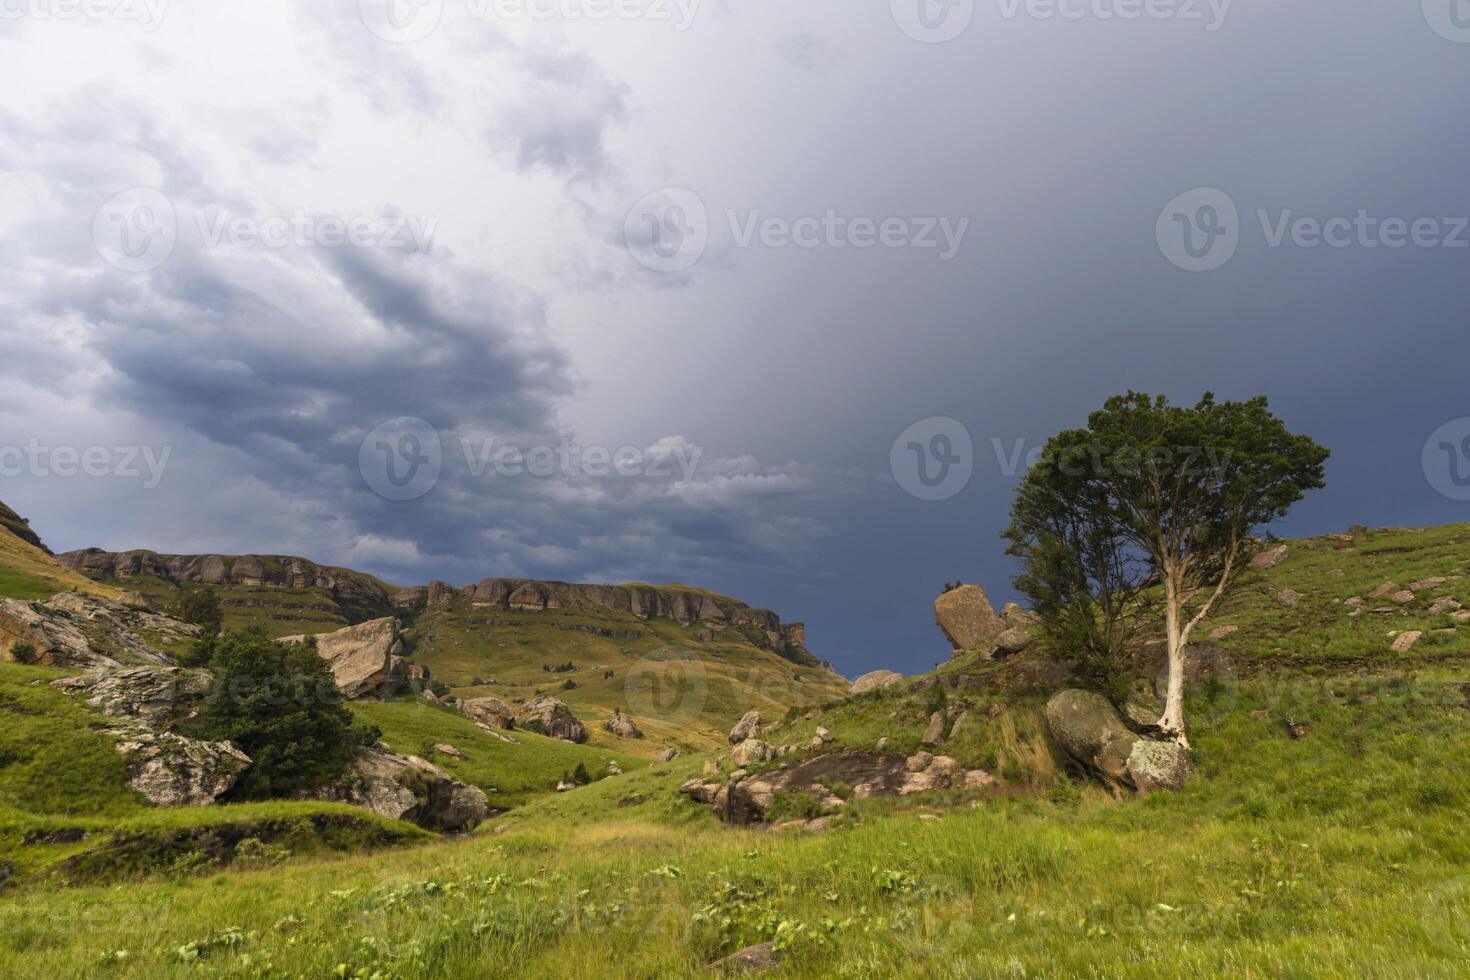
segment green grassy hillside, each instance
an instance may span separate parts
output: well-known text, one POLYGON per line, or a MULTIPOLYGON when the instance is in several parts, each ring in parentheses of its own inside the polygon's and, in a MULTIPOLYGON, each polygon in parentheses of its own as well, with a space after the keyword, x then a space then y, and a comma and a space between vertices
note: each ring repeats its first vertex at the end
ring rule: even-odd
POLYGON ((715 746, 744 712, 755 707, 768 717, 778 717, 792 707, 824 702, 844 694, 848 683, 825 667, 799 665, 757 645, 738 629, 710 633, 662 619, 641 620, 629 613, 574 608, 533 611, 480 608, 461 600, 450 610, 424 612, 415 624, 413 658, 461 697, 495 696, 509 701, 545 692, 564 700, 587 725, 596 744, 616 744, 625 751, 649 756, 667 745, 689 750, 715 746), (602 723, 619 707, 630 713, 646 737, 636 741, 614 739, 603 732, 602 723), (551 674, 542 667, 570 664, 574 670, 551 674))
MULTIPOLYGON (((44 599, 61 592, 78 591, 118 598, 124 594, 119 590, 93 581, 61 564, 41 547, 12 533, 13 529, 29 529, 18 517, 11 521, 0 520, 0 598, 28 599, 44 599)), ((15 513, 0 502, 0 516, 15 513)))

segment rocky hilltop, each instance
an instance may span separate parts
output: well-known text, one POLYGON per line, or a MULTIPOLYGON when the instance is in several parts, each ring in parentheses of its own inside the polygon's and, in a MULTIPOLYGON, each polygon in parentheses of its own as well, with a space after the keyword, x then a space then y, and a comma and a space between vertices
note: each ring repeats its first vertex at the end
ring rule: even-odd
POLYGON ((39 536, 31 529, 27 520, 19 515, 2 501, 0 501, 0 529, 7 531, 20 539, 50 555, 50 550, 46 547, 39 536))
POLYGON ((688 626, 702 626, 713 632, 726 629, 746 629, 757 645, 799 663, 818 664, 806 648, 803 623, 783 623, 772 610, 752 607, 738 600, 702 590, 679 586, 573 584, 564 582, 517 579, 489 578, 460 590, 441 582, 400 591, 392 597, 393 606, 410 608, 449 609, 457 602, 466 602, 473 608, 499 607, 510 610, 533 611, 584 608, 627 613, 639 619, 666 618, 688 626))
POLYGON ((321 565, 299 557, 248 555, 168 555, 142 549, 116 553, 93 548, 64 553, 57 558, 63 564, 92 578, 126 582, 149 577, 176 585, 195 584, 251 588, 268 587, 322 590, 329 594, 350 624, 380 617, 391 609, 390 589, 371 575, 343 568, 321 565))

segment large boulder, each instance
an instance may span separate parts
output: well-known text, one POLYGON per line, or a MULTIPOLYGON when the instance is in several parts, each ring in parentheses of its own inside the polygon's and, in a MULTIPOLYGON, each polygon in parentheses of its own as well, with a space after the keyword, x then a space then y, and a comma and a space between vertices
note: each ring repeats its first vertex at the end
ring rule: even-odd
POLYGON ((620 738, 631 739, 640 739, 645 737, 631 716, 619 709, 604 722, 604 729, 620 738))
POLYGON ((460 700, 457 708, 465 715, 475 721, 501 728, 513 727, 517 710, 502 699, 491 696, 460 700))
POLYGON ((172 732, 154 730, 139 725, 107 730, 116 740, 116 748, 124 757, 130 784, 151 802, 162 807, 202 806, 213 803, 233 786, 242 772, 251 764, 250 758, 227 741, 205 741, 188 738, 172 732))
POLYGON ((575 743, 586 742, 588 735, 586 728, 573 714, 564 702, 554 697, 539 695, 519 707, 514 719, 516 728, 575 743))
POLYGON ((762 720, 758 711, 752 710, 745 713, 730 732, 728 737, 730 744, 736 745, 748 739, 758 737, 762 728, 762 720))
POLYGON ((1010 627, 997 636, 995 640, 995 649, 997 654, 1014 655, 1020 653, 1027 649, 1033 641, 1032 633, 1028 629, 1020 627, 1010 627))
POLYGON ((196 716, 213 683, 207 672, 176 667, 134 667, 99 671, 53 681, 52 686, 70 695, 83 697, 87 703, 110 717, 136 721, 148 727, 166 729, 196 716))
POLYGON ((1068 689, 1057 693, 1047 702, 1045 714, 1053 739, 1074 759, 1090 770, 1113 783, 1125 782, 1127 761, 1134 745, 1141 737, 1129 729, 1111 703, 1099 693, 1077 689, 1068 689))
POLYGON ((1263 549, 1257 553, 1249 560, 1248 568, 1256 570, 1265 570, 1273 568, 1280 564, 1288 558, 1290 551, 1287 545, 1283 544, 1278 546, 1263 549))
POLYGON ((1007 629, 1005 622, 997 615, 983 588, 977 585, 962 585, 940 595, 934 602, 935 620, 956 652, 981 649, 988 653, 992 650, 994 640, 1007 629))
POLYGON ((30 601, 0 599, 0 660, 18 660, 48 666, 99 669, 133 665, 173 665, 174 659, 160 647, 183 645, 199 635, 200 628, 137 606, 89 594, 62 593, 47 599, 30 601))
POLYGON ((1176 743, 1145 740, 1134 742, 1127 760, 1126 771, 1129 780, 1139 793, 1147 793, 1159 790, 1176 790, 1182 788, 1195 771, 1186 749, 1176 743))
POLYGON ((731 752, 730 759, 735 766, 744 768, 760 764, 768 761, 774 757, 776 751, 769 743, 752 737, 735 746, 731 752))
POLYGON ((854 696, 863 694, 873 691, 887 688, 899 683, 904 679, 904 675, 890 670, 875 670, 860 676, 852 682, 849 693, 854 696))
POLYGON ((394 753, 381 743, 373 748, 360 748, 345 777, 318 792, 318 798, 357 805, 387 818, 411 822, 432 830, 452 832, 470 831, 490 815, 491 809, 483 791, 455 780, 445 771, 421 758, 394 753))
MULTIPOLYGON (((396 617, 384 617, 332 632, 314 635, 318 653, 328 664, 338 687, 347 699, 391 694, 401 685, 405 672, 401 657, 403 649, 396 617)), ((281 643, 302 643, 309 638, 304 635, 282 637, 281 643)))

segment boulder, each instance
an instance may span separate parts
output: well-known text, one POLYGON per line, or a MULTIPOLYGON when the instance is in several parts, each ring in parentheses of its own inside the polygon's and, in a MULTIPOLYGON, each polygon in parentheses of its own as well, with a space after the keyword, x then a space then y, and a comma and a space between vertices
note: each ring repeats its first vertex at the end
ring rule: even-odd
POLYGON ((70 695, 83 697, 87 703, 110 717, 135 721, 150 728, 170 728, 197 715, 213 684, 212 678, 207 672, 176 667, 135 667, 96 671, 80 676, 53 681, 52 686, 70 695))
POLYGON ((347 775, 332 785, 318 791, 318 798, 354 804, 391 819, 403 820, 437 831, 458 832, 471 830, 490 815, 490 807, 483 791, 455 780, 445 771, 421 758, 395 753, 380 743, 375 747, 359 749, 347 775))
MULTIPOLYGON (((384 617, 332 632, 314 635, 318 654, 328 663, 338 687, 345 698, 378 697, 393 693, 402 682, 405 668, 400 661, 403 648, 396 617, 384 617)), ((305 635, 282 637, 284 643, 302 643, 308 639, 305 635)))
POLYGON ((460 712, 475 721, 501 728, 511 727, 514 723, 517 710, 506 702, 493 696, 461 700, 458 706, 460 712))
POLYGON ((1276 594, 1277 601, 1282 605, 1288 607, 1295 607, 1303 597, 1303 594, 1291 589, 1283 589, 1276 594))
POLYGON ((1429 612, 1434 615, 1442 615, 1459 611, 1462 607, 1461 603, 1452 597, 1446 596, 1438 599, 1430 606, 1429 612))
POLYGON ((1137 731, 1148 733, 1158 731, 1158 723, 1163 714, 1163 703, 1148 690, 1134 690, 1127 696, 1122 708, 1122 713, 1127 723, 1137 731))
POLYGON ((516 713, 514 721, 517 728, 562 740, 577 743, 585 742, 588 736, 585 727, 573 714, 563 701, 546 695, 540 695, 523 704, 516 713))
POLYGON ((1186 749, 1176 743, 1141 740, 1133 744, 1126 765, 1127 776, 1140 794, 1163 790, 1176 790, 1182 788, 1195 771, 1186 749))
POLYGON ((905 760, 905 767, 908 772, 921 772, 929 768, 935 758, 932 753, 925 751, 919 751, 905 760))
POLYGON ((679 754, 679 750, 674 747, 669 747, 657 753, 654 758, 656 762, 670 762, 677 758, 679 754))
POLYGON ((643 734, 634 721, 631 716, 620 710, 616 712, 604 722, 604 729, 620 738, 631 739, 643 739, 643 734))
POLYGON ((745 713, 729 733, 729 743, 735 745, 760 735, 762 724, 762 720, 758 711, 752 710, 745 713))
POLYGON ((88 669, 101 669, 138 665, 173 666, 174 658, 159 647, 181 645, 200 635, 199 627, 122 602, 82 593, 62 593, 47 599, 30 601, 0 599, 0 661, 21 659, 38 665, 88 669))
POLYGON ((1458 623, 1470 623, 1470 610, 1460 610, 1451 614, 1451 619, 1458 623))
POLYGON ((1098 693, 1076 689, 1068 689, 1057 693, 1046 703, 1045 714, 1053 739, 1076 761, 1113 782, 1121 782, 1126 772, 1126 764, 1133 746, 1141 738, 1127 727, 1112 704, 1098 693))
POLYGON ((155 805, 165 807, 203 806, 213 803, 233 786, 242 772, 251 764, 251 759, 228 741, 208 741, 191 739, 172 732, 158 731, 138 725, 107 730, 117 739, 115 749, 124 756, 130 785, 155 805))
POLYGON ((1431 577, 1410 583, 1408 589, 1415 592, 1422 591, 1431 591, 1440 588, 1446 584, 1447 579, 1443 577, 1431 577))
POLYGON ((995 640, 996 654, 1013 655, 1022 652, 1031 644, 1033 638, 1029 631, 1020 627, 1012 627, 999 634, 995 640))
POLYGON ((1234 635, 1239 632, 1240 627, 1236 625, 1223 625, 1212 630, 1209 635, 1210 641, 1219 641, 1234 635))
POLYGON ((1415 595, 1412 591, 1406 590, 1402 590, 1393 594, 1388 597, 1390 601, 1401 605, 1405 605, 1414 601, 1415 595))
POLYGON ((1394 640, 1392 644, 1392 650, 1397 653, 1405 653, 1411 650, 1423 636, 1423 631, 1406 631, 1399 634, 1394 640))
POLYGON ((1041 618, 1035 613, 1025 609, 1016 603, 1010 602, 1005 605, 1000 615, 1002 620, 1008 627, 1017 628, 1022 628, 1038 624, 1041 618))
POLYGON ((904 680, 904 675, 893 671, 880 669, 864 674, 852 682, 849 693, 854 696, 890 687, 904 680))
POLYGON ((743 741, 733 749, 730 757, 733 764, 742 768, 760 764, 768 761, 774 757, 774 750, 770 743, 754 738, 743 741))
POLYGON ((462 761, 466 759, 465 753, 455 745, 444 743, 439 743, 434 746, 435 751, 455 759, 462 761))
POLYGON ((945 715, 941 712, 934 712, 921 739, 922 744, 932 746, 936 745, 943 739, 945 727, 945 715))
POLYGON ((1250 561, 1248 568, 1256 570, 1264 570, 1273 568, 1279 565, 1289 557, 1289 547, 1283 544, 1273 547, 1264 549, 1253 556, 1250 561))
POLYGON ((995 612, 983 588, 977 585, 962 585, 941 595, 933 602, 936 622, 956 652, 983 648, 988 652, 992 647, 993 641, 1008 627, 995 612))
POLYGON ((1401 587, 1397 583, 1390 581, 1382 584, 1367 594, 1367 599, 1380 599, 1392 595, 1401 591, 1401 587))

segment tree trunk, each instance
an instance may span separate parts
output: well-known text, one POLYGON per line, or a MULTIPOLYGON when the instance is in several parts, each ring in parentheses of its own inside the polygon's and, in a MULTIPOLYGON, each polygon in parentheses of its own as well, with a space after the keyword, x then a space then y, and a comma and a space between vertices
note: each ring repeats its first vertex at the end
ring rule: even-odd
POLYGON ((1164 734, 1183 746, 1187 747, 1183 709, 1184 667, 1183 661, 1184 633, 1182 623, 1182 602, 1173 571, 1167 570, 1164 576, 1166 605, 1167 671, 1168 680, 1164 712, 1158 724, 1164 734))

